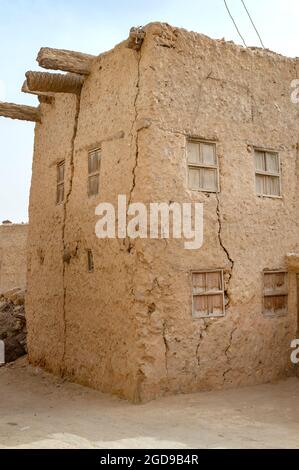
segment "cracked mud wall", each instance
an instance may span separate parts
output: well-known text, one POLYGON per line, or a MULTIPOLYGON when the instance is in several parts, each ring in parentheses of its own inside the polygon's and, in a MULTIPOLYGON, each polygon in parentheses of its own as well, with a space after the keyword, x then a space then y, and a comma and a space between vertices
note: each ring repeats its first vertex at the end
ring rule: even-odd
POLYGON ((123 43, 96 60, 82 90, 79 109, 75 96, 56 96, 55 105, 42 105, 43 121, 37 125, 30 205, 30 223, 27 309, 30 361, 82 383, 139 402, 166 394, 266 382, 292 373, 289 344, 296 335, 295 274, 290 274, 289 311, 287 317, 265 318, 262 314, 262 269, 285 268, 285 253, 298 251, 296 190, 298 170, 298 111, 290 101, 290 84, 295 72, 294 61, 266 52, 249 50, 164 25, 153 24, 146 27, 147 34, 140 53, 127 49, 123 43), (98 240, 95 235, 95 208, 101 202, 112 202, 116 207, 118 194, 125 194, 130 202, 204 202, 204 246, 197 251, 184 250, 181 240, 98 240), (216 195, 190 191, 187 183, 186 136, 195 136, 216 141, 220 170, 220 193, 216 195), (224 268, 227 305, 225 318, 193 320, 191 312, 191 270, 224 268), (281 152, 283 199, 260 199, 255 195, 252 145, 274 148, 281 152), (101 151, 100 187, 99 196, 87 197, 88 151, 99 147, 101 151), (56 163, 66 159, 66 205, 56 206, 56 163), (89 274, 87 267, 87 250, 93 250, 94 272, 89 274))
POLYGON ((63 232, 65 212, 64 205, 56 205, 57 164, 65 160, 65 194, 69 192, 71 175, 72 139, 74 131, 76 107, 76 96, 62 94, 57 96, 53 105, 42 104, 42 122, 35 127, 35 140, 29 211, 28 260, 28 286, 26 298, 26 313, 28 328, 28 342, 29 358, 31 362, 56 373, 63 373, 64 316, 63 259, 63 232))
POLYGON ((27 248, 28 224, 4 224, 0 226, 0 293, 12 289, 16 287, 25 288, 26 286, 27 260, 27 248))
POLYGON ((118 194, 125 194, 129 202, 134 189, 134 173, 137 162, 136 105, 139 93, 139 71, 140 53, 127 49, 124 43, 100 57, 94 63, 91 75, 86 79, 79 102, 75 96, 56 96, 54 106, 43 105, 42 125, 37 125, 30 206, 30 254, 28 307, 29 351, 31 361, 83 384, 138 401, 139 377, 136 349, 137 345, 136 307, 132 293, 135 279, 138 275, 135 252, 131 252, 129 240, 98 240, 95 234, 95 226, 98 219, 95 215, 95 209, 100 202, 111 202, 116 206, 118 194), (87 197, 88 170, 88 151, 101 147, 100 190, 98 196, 87 197), (56 164, 64 158, 66 162, 65 201, 63 205, 55 205, 56 189, 56 164), (93 250, 94 273, 88 272, 87 261, 87 250, 93 250))
POLYGON ((297 181, 298 156, 296 150, 299 132, 298 108, 290 102, 290 83, 296 76, 295 61, 266 51, 245 49, 222 41, 214 41, 201 35, 159 24, 148 25, 146 40, 142 49, 143 59, 142 94, 138 120, 148 123, 139 133, 139 163, 136 173, 136 200, 189 202, 204 202, 204 246, 198 251, 184 250, 181 241, 140 240, 135 242, 135 249, 140 260, 139 277, 140 366, 143 376, 140 395, 143 401, 164 394, 245 385, 270 381, 294 373, 290 361, 290 341, 296 337, 297 320, 295 275, 289 273, 289 308, 287 316, 275 318, 263 317, 263 269, 286 269, 285 253, 298 251, 298 222, 297 181), (187 178, 186 140, 188 135, 216 141, 220 170, 220 191, 218 195, 188 190, 187 178), (227 307, 225 317, 214 319, 192 319, 191 292, 191 270, 224 269, 227 307), (281 159, 282 199, 259 198, 255 193, 253 146, 279 150, 281 159), (143 184, 148 175, 152 178, 149 184, 143 184))
POLYGON ((100 202, 111 202, 116 208, 118 194, 124 194, 129 202, 134 186, 134 174, 137 156, 135 124, 136 116, 136 104, 139 92, 139 70, 140 54, 126 48, 126 44, 121 44, 96 60, 82 91, 77 135, 75 140, 73 188, 68 201, 65 237, 70 251, 78 250, 66 267, 65 276, 66 298, 66 340, 65 367, 68 375, 81 383, 134 400, 138 400, 138 391, 136 385, 138 374, 136 355, 137 332, 135 307, 132 291, 138 271, 136 264, 136 255, 131 252, 128 240, 99 240, 95 234, 95 225, 99 218, 94 212, 100 202), (101 152, 99 195, 87 197, 88 164, 88 151, 100 147, 101 152), (94 273, 89 273, 87 269, 87 249, 92 249, 94 261, 94 273))

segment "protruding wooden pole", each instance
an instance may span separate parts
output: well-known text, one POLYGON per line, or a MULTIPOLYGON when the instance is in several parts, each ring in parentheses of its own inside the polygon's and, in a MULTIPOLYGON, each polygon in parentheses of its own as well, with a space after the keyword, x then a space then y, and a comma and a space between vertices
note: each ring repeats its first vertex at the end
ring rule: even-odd
POLYGON ((54 102, 55 98, 55 94, 53 93, 40 92, 30 91, 27 84, 27 80, 25 80, 22 87, 21 91, 25 93, 32 94, 38 96, 40 102, 44 103, 51 104, 54 102))
POLYGON ((86 75, 88 75, 90 72, 91 65, 96 56, 86 54, 79 52, 60 49, 54 49, 45 47, 40 49, 37 57, 37 61, 40 66, 47 69, 58 70, 75 73, 86 75))
POLYGON ((23 120, 27 121, 38 122, 41 120, 41 116, 39 108, 32 107, 23 105, 19 105, 12 103, 6 103, 0 102, 0 116, 9 118, 14 119, 23 120))
POLYGON ((80 75, 72 74, 53 74, 45 72, 34 72, 30 71, 26 73, 27 82, 28 90, 36 92, 59 93, 69 93, 80 94, 82 86, 84 82, 84 78, 80 75))

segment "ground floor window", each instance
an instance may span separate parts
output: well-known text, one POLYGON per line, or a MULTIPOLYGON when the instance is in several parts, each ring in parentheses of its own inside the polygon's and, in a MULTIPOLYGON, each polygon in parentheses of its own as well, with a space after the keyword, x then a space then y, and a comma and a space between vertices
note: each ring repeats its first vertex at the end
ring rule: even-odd
POLYGON ((218 270, 198 271, 192 271, 192 316, 196 318, 217 317, 224 316, 225 312, 224 285, 223 270, 219 269, 218 270))
POLYGON ((266 315, 270 315, 274 316, 287 314, 288 306, 288 279, 287 272, 283 271, 264 271, 264 300, 263 313, 266 315))

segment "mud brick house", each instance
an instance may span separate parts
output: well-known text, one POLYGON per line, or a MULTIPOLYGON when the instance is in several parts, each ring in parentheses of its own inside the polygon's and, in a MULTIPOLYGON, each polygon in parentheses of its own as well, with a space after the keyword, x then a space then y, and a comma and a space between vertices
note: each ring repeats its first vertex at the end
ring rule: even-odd
POLYGON ((40 102, 39 108, 0 104, 1 115, 36 121, 30 210, 27 311, 30 361, 83 384, 139 402, 167 394, 241 386, 272 381, 294 373, 290 358, 290 342, 296 337, 298 326, 298 242, 299 108, 291 102, 291 81, 299 75, 299 61, 263 49, 246 48, 160 23, 152 23, 141 29, 132 29, 129 39, 97 57, 68 51, 42 48, 38 57, 39 66, 67 73, 27 72, 23 91, 38 94, 40 102), (186 250, 178 239, 98 239, 95 234, 95 208, 101 202, 117 203, 118 194, 126 194, 128 201, 147 203, 151 201, 202 202, 204 206, 204 244, 199 250, 186 250))
POLYGON ((28 224, 14 224, 6 222, 6 223, 0 224, 0 293, 17 287, 24 289, 26 286, 27 262, 27 246, 28 224))

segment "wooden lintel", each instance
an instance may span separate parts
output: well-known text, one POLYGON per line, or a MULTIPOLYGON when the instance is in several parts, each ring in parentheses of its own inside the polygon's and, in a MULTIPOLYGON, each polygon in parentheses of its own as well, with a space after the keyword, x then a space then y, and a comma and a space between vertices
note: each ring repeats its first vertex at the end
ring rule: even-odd
POLYGON ((46 69, 58 70, 85 75, 89 75, 92 63, 96 56, 68 50, 43 47, 40 50, 37 57, 37 61, 40 66, 46 69))
POLYGON ((23 120, 27 121, 38 122, 41 120, 41 116, 40 109, 35 107, 13 104, 15 103, 8 103, 0 102, 0 116, 9 118, 14 119, 23 120))

